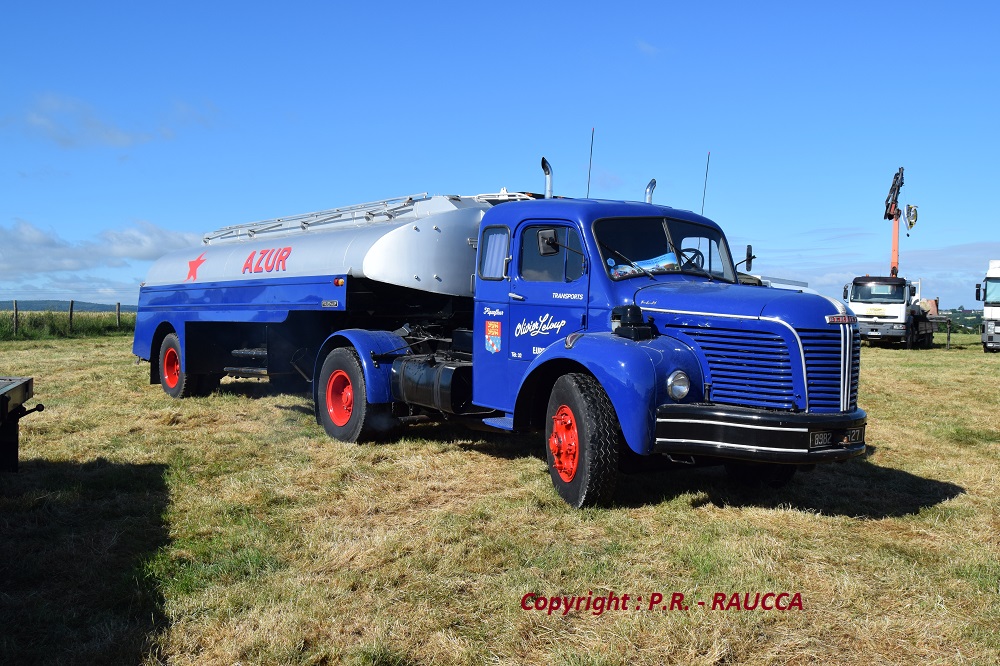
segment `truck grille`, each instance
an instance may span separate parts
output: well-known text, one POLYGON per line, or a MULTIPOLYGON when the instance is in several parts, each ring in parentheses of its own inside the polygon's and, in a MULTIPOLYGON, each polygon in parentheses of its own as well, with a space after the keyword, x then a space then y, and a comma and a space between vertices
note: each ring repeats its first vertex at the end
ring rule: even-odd
MULTIPOLYGON (((841 352, 844 341, 840 330, 800 330, 799 334, 805 355, 808 383, 809 411, 820 412, 835 412, 844 411, 841 376, 844 365, 841 352)), ((851 410, 856 409, 860 363, 860 335, 850 335, 850 356, 848 368, 849 374, 849 392, 847 396, 847 409, 851 410)))
MULTIPOLYGON (((791 357, 785 341, 778 335, 766 332, 729 329, 698 329, 685 327, 682 331, 700 347, 708 362, 712 380, 711 401, 723 404, 786 410, 793 410, 796 404, 791 357)), ((842 363, 841 347, 845 342, 839 330, 798 330, 805 358, 808 410, 815 412, 838 412, 856 409, 860 361, 860 338, 857 334, 849 336, 850 358, 847 364, 842 363), (849 391, 845 396, 841 390, 842 365, 849 371, 849 391)))
POLYGON ((716 329, 709 330, 685 328, 684 332, 701 348, 707 359, 712 378, 711 400, 717 403, 788 410, 795 407, 791 362, 787 347, 779 335, 763 332, 716 329))

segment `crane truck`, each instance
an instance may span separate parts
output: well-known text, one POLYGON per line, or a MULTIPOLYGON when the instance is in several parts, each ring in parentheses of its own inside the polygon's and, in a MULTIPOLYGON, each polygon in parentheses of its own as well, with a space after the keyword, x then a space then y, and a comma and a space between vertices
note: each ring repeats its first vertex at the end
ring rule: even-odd
MULTIPOLYGON (((901 213, 898 203, 898 196, 903 184, 903 166, 894 176, 885 204, 884 219, 891 220, 893 225, 890 270, 888 276, 866 276, 855 277, 850 284, 844 286, 843 298, 857 317, 861 338, 870 342, 877 341, 903 343, 908 349, 933 347, 933 337, 937 324, 928 318, 928 311, 922 308, 921 280, 912 281, 899 277, 899 228, 901 213)), ((908 229, 912 229, 917 219, 916 206, 906 206, 906 221, 908 229)))
POLYGON ((976 284, 976 300, 984 302, 983 313, 983 319, 981 329, 981 337, 984 353, 995 353, 1000 351, 1000 260, 990 260, 987 273, 982 284, 976 284))
POLYGON ((468 196, 419 194, 223 228, 205 235, 202 246, 170 253, 154 263, 140 291, 133 353, 150 364, 149 381, 174 398, 207 395, 225 375, 300 382, 310 389, 317 421, 330 437, 346 442, 379 439, 418 419, 463 419, 501 431, 540 432, 552 482, 560 496, 574 508, 611 503, 620 469, 656 458, 678 464, 723 464, 738 478, 754 477, 779 486, 798 469, 864 455, 866 414, 857 404, 860 349, 857 321, 841 302, 823 296, 740 285, 723 229, 702 215, 652 203, 653 180, 642 202, 553 197, 551 165, 543 158, 545 195, 513 192, 468 196))

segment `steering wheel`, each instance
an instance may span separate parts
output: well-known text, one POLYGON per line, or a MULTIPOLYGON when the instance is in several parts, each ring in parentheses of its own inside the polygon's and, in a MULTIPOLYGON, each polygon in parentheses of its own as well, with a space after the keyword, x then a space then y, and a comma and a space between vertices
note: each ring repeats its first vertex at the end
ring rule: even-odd
POLYGON ((693 266, 703 270, 704 268, 704 255, 698 248, 685 248, 680 251, 682 262, 682 269, 689 268, 693 266))

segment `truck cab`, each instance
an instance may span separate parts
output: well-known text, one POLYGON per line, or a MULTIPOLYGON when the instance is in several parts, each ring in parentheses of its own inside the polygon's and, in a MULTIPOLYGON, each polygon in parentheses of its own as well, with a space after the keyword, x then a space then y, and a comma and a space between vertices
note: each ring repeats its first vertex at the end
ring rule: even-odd
POLYGON ((717 224, 695 213, 639 202, 546 199, 497 206, 485 213, 478 242, 473 330, 472 371, 473 403, 503 413, 485 421, 503 429, 544 431, 553 482, 566 501, 578 506, 593 502, 611 482, 600 477, 608 459, 659 454, 677 463, 725 463, 734 470, 754 466, 756 472, 788 477, 801 465, 851 458, 864 452, 865 413, 856 407, 860 346, 856 321, 843 305, 818 295, 740 285, 726 237, 717 224))
POLYGON ((981 328, 981 337, 984 353, 995 353, 1000 351, 1000 260, 991 260, 985 277, 982 284, 976 284, 976 301, 983 301, 983 322, 981 328))
POLYGON ((920 306, 920 280, 912 282, 903 278, 883 276, 864 276, 854 278, 851 284, 845 285, 843 297, 857 317, 861 336, 863 340, 906 344, 907 348, 916 347, 930 347, 933 343, 933 326, 920 306))

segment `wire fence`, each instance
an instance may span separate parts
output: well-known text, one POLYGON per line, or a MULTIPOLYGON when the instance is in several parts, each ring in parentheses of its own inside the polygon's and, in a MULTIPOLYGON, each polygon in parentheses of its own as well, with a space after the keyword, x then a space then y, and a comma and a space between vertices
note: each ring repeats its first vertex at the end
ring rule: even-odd
POLYGON ((136 316, 136 312, 123 312, 120 303, 116 304, 115 309, 107 311, 75 311, 75 301, 69 301, 66 310, 24 311, 19 308, 15 299, 12 310, 0 310, 0 340, 23 340, 110 335, 126 335, 134 333, 136 316))

